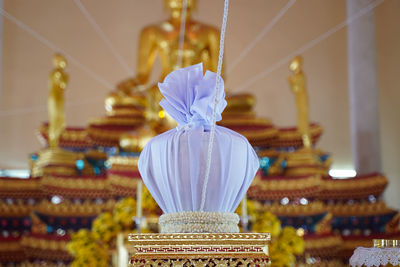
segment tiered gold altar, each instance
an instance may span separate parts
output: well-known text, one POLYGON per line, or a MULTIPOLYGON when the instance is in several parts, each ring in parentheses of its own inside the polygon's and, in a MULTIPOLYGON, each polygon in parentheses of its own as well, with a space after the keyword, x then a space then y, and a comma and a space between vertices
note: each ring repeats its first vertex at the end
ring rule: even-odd
MULTIPOLYGON (((171 15, 169 20, 145 28, 140 35, 138 73, 118 84, 105 100, 105 115, 89 120, 88 127, 69 127, 64 124, 63 95, 67 86, 66 63, 59 55, 55 59, 55 68, 51 75, 49 103, 50 122, 39 126, 38 135, 44 150, 30 154, 31 177, 25 180, 9 177, 0 179, 0 265, 14 264, 59 266, 68 265, 72 262, 78 266, 108 266, 118 254, 116 241, 118 234, 124 238, 119 246, 129 252, 131 265, 150 263, 173 262, 179 267, 190 262, 191 266, 205 266, 209 261, 216 265, 229 266, 254 262, 261 266, 268 262, 267 242, 270 238, 269 234, 189 235, 131 234, 128 241, 128 233, 137 230, 144 232, 158 232, 157 217, 162 213, 142 184, 137 164, 140 151, 150 138, 174 126, 170 119, 158 105, 160 97, 157 87, 147 84, 156 53, 160 55, 162 67, 161 80, 169 73, 177 68, 179 27, 180 23, 179 0, 165 0, 171 15)), ((270 252, 273 266, 292 264, 296 255, 298 262, 318 266, 340 266, 345 263, 357 246, 370 246, 373 238, 398 238, 400 234, 398 226, 400 217, 398 212, 386 206, 381 197, 388 181, 381 173, 340 180, 330 177, 328 173, 332 159, 328 153, 316 149, 316 145, 323 132, 322 126, 309 122, 307 93, 301 58, 295 58, 290 65, 289 85, 293 92, 298 110, 298 126, 283 129, 253 111, 257 100, 252 94, 244 92, 226 97, 228 105, 219 124, 243 134, 255 148, 260 159, 260 169, 247 195, 247 204, 240 210, 242 231, 272 232, 270 252)), ((184 48, 182 52, 183 67, 203 62, 205 68, 215 72, 217 65, 219 31, 215 28, 191 19, 191 12, 196 3, 188 0, 188 14, 184 48)))

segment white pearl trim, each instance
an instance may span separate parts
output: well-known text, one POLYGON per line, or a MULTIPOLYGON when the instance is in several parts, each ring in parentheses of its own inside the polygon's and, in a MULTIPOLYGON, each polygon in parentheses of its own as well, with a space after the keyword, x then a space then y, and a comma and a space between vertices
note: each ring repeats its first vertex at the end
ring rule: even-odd
POLYGON ((206 212, 196 211, 194 212, 187 211, 176 213, 164 214, 160 216, 159 220, 160 232, 163 233, 238 233, 239 231, 238 222, 239 224, 239 217, 236 213, 226 212, 206 212))

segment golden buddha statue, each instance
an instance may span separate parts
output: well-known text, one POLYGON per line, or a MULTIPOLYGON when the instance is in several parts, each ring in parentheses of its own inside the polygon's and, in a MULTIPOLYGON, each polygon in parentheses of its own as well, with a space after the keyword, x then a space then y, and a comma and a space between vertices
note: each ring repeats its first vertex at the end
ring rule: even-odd
POLYGON ((61 54, 56 54, 53 58, 53 64, 55 68, 49 75, 49 87, 50 91, 48 99, 49 127, 48 125, 48 142, 49 148, 39 152, 38 160, 33 164, 31 173, 33 177, 39 177, 52 174, 53 175, 75 175, 79 173, 76 167, 76 160, 83 160, 85 168, 80 172, 84 174, 91 174, 92 170, 88 167, 89 165, 84 158, 84 154, 67 151, 61 148, 59 143, 61 134, 65 131, 64 93, 69 79, 69 77, 64 71, 67 65, 66 59, 61 54))
POLYGON ((303 143, 304 148, 311 148, 312 144, 311 136, 310 132, 309 113, 308 97, 307 93, 305 77, 302 68, 302 56, 298 56, 290 61, 289 69, 293 72, 293 75, 288 78, 292 91, 295 95, 296 99, 297 111, 298 120, 297 121, 298 126, 298 130, 302 137, 303 143))
MULTIPOLYGON (((287 164, 289 169, 293 166, 309 165, 310 164, 314 165, 315 164, 319 165, 320 162, 315 152, 312 147, 312 141, 310 129, 309 116, 309 111, 308 96, 306 86, 306 81, 305 76, 302 70, 302 65, 303 61, 301 56, 297 56, 291 60, 289 67, 290 71, 292 71, 293 75, 289 76, 288 80, 292 91, 294 94, 296 99, 297 113, 297 129, 301 136, 303 144, 303 147, 293 153, 289 153, 287 156, 287 164)), ((298 171, 297 168, 294 173, 298 171)))
POLYGON ((197 0, 188 0, 187 5, 185 34, 183 51, 179 51, 180 28, 182 17, 182 10, 183 0, 164 0, 166 8, 170 11, 170 17, 166 21, 145 27, 141 32, 139 40, 139 45, 137 71, 137 75, 122 82, 118 86, 118 90, 128 93, 147 83, 157 54, 160 59, 162 68, 160 82, 171 72, 182 67, 193 65, 202 62, 205 70, 216 71, 218 63, 219 41, 220 31, 215 28, 194 20, 191 15, 197 4, 197 0), (180 53, 182 53, 182 66, 179 66, 178 58, 180 53))
POLYGON ((185 35, 182 52, 179 48, 180 30, 183 0, 164 0, 165 6, 168 10, 170 14, 169 18, 165 21, 145 27, 140 34, 137 67, 137 74, 133 77, 125 80, 118 84, 116 91, 111 93, 106 99, 106 108, 110 111, 116 107, 126 106, 130 103, 135 103, 141 91, 145 91, 147 97, 146 110, 146 117, 152 126, 152 122, 167 121, 168 117, 163 114, 159 104, 162 97, 157 86, 157 85, 146 87, 157 55, 161 63, 161 71, 160 82, 164 79, 166 75, 174 70, 202 62, 205 70, 216 71, 218 63, 219 41, 220 34, 218 29, 200 22, 196 21, 192 18, 192 11, 196 8, 197 0, 188 0, 187 5, 185 35), (183 62, 181 67, 178 61, 180 54, 183 62))
POLYGON ((55 68, 50 74, 49 79, 49 87, 50 91, 48 101, 49 122, 48 133, 49 144, 50 148, 54 148, 59 146, 59 140, 62 133, 65 129, 64 99, 64 92, 68 82, 69 77, 64 70, 66 68, 67 62, 65 58, 61 54, 56 54, 53 59, 53 64, 55 68))

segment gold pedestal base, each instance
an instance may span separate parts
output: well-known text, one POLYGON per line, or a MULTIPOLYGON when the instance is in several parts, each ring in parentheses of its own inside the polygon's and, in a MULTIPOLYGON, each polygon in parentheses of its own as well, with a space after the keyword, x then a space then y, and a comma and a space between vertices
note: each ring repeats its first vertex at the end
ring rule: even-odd
POLYGON ((270 266, 268 252, 268 243, 270 239, 270 234, 239 233, 221 234, 130 234, 126 246, 129 256, 129 266, 215 266, 270 266))

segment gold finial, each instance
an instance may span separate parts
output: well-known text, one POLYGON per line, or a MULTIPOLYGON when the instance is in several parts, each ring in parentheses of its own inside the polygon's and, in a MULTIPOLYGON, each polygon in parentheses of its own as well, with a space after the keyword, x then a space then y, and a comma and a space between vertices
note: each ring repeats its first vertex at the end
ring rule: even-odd
POLYGON ((312 144, 311 136, 310 132, 309 113, 308 97, 307 93, 305 77, 302 70, 302 61, 303 61, 301 56, 297 56, 292 59, 288 68, 292 71, 293 75, 289 77, 289 81, 292 91, 295 95, 297 108, 298 118, 297 122, 298 126, 298 130, 302 137, 303 143, 304 148, 311 148, 312 144))
POLYGON ((294 74, 297 74, 302 72, 302 68, 303 60, 301 56, 296 56, 296 57, 292 59, 290 63, 289 68, 294 74))
POLYGON ((65 57, 60 54, 58 54, 58 53, 54 55, 53 60, 53 64, 55 68, 61 69, 65 69, 67 65, 67 61, 66 61, 65 57))
POLYGON ((60 54, 56 54, 53 58, 53 64, 55 68, 50 74, 49 79, 49 88, 50 90, 48 100, 49 125, 48 130, 49 147, 54 148, 59 147, 59 140, 61 135, 65 128, 64 100, 64 90, 68 82, 68 75, 63 71, 66 67, 67 63, 65 58, 60 54))
MULTIPOLYGON (((177 8, 182 8, 183 4, 183 0, 164 0, 164 9, 167 10, 177 8)), ((196 10, 197 8, 197 0, 187 0, 187 7, 188 9, 192 9, 196 10)))

